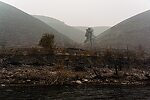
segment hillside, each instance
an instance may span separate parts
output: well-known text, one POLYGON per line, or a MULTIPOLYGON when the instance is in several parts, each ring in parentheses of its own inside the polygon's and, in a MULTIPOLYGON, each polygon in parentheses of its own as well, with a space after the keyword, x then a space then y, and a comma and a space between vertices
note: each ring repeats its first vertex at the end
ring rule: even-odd
POLYGON ((41 21, 22 11, 10 5, 6 4, 2 2, 0 2, 0 45, 13 46, 13 47, 24 46, 33 46, 37 45, 37 44, 41 37, 43 33, 52 33, 55 35, 56 39, 56 44, 60 46, 71 46, 73 42, 72 40, 65 36, 61 34, 54 29, 49 26, 41 21))
MULTIPOLYGON (((94 27, 92 27, 94 30, 95 37, 96 36, 102 33, 111 27, 109 26, 98 26, 94 27)), ((80 30, 85 32, 88 27, 80 26, 76 26, 74 27, 80 30)))
POLYGON ((135 49, 139 47, 146 48, 144 49, 149 49, 150 47, 150 10, 148 11, 147 11, 132 17, 118 24, 104 32, 97 37, 96 42, 96 46, 101 47, 109 47, 122 48, 126 48, 128 46, 129 48, 133 48, 135 49))
POLYGON ((50 26, 51 27, 52 27, 59 32, 67 36, 71 39, 75 41, 75 42, 82 43, 85 39, 85 32, 84 32, 80 30, 75 28, 68 25, 63 22, 56 19, 44 16, 36 15, 33 16, 40 20, 44 22, 50 26))

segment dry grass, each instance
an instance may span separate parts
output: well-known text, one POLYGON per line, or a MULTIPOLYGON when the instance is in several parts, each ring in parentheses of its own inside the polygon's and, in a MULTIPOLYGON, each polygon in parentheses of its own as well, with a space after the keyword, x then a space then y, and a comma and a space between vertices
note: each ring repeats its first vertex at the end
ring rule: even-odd
POLYGON ((0 82, 3 83, 8 84, 6 83, 13 84, 33 84, 37 85, 35 84, 44 85, 59 85, 70 84, 70 82, 75 81, 75 80, 85 78, 87 74, 85 73, 87 72, 74 72, 70 70, 60 69, 59 70, 43 67, 45 68, 27 68, 22 67, 20 68, 15 68, 10 70, 4 69, 3 68, 0 72, 0 82))

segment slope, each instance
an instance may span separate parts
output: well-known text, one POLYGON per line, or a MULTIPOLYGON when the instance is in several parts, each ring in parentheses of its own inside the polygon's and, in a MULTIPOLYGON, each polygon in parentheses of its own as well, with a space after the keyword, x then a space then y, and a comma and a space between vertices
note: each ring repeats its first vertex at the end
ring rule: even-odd
POLYGON ((52 27, 59 32, 67 36, 71 39, 75 41, 75 42, 82 43, 84 40, 85 34, 86 33, 75 28, 65 24, 65 23, 56 19, 44 16, 36 15, 33 16, 40 20, 44 22, 50 26, 51 27, 52 27))
POLYGON ((60 46, 68 46, 72 45, 73 41, 67 37, 59 33, 55 30, 46 24, 39 20, 24 12, 10 5, 6 4, 2 2, 0 2, 0 45, 11 46, 16 47, 21 46, 23 47, 37 45, 39 40, 41 37, 43 33, 52 33, 55 35, 56 39, 56 43, 60 46))
POLYGON ((96 42, 96 46, 101 47, 111 47, 109 46, 116 48, 125 48, 127 47, 137 49, 139 47, 141 47, 145 49, 149 49, 150 47, 150 10, 148 11, 147 11, 132 17, 118 24, 104 32, 97 37, 96 42))

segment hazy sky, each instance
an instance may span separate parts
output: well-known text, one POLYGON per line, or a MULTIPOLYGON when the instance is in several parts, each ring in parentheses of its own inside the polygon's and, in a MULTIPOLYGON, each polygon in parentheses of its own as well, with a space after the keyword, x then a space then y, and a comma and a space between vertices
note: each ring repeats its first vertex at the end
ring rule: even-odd
POLYGON ((8 3, 30 14, 43 15, 55 18, 65 22, 67 24, 77 26, 79 25, 80 27, 81 25, 88 26, 111 26, 116 24, 132 16, 150 9, 150 0, 0 0, 1 1, 8 3))

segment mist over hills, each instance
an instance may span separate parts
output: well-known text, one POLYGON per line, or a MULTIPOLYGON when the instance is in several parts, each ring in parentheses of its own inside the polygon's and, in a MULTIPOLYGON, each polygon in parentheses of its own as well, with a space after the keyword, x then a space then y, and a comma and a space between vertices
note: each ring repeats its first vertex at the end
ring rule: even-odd
MULTIPOLYGON (((97 27, 92 27, 94 30, 94 35, 96 36, 102 33, 111 27, 109 26, 95 26, 97 27)), ((74 27, 80 30, 85 32, 88 27, 82 26, 76 26, 74 27)))
POLYGON ((145 12, 144 12, 130 18, 118 24, 104 32, 97 37, 95 45, 99 47, 104 47, 121 48, 126 48, 128 46, 130 48, 134 48, 134 49, 139 47, 139 46, 143 48, 148 49, 150 48, 150 10, 145 12))
POLYGON ((46 23, 47 24, 51 27, 52 27, 59 32, 67 36, 71 39, 78 43, 82 43, 85 39, 85 32, 80 30, 68 25, 63 22, 56 19, 44 16, 38 15, 34 15, 34 17, 46 23))
MULTIPOLYGON (((85 29, 89 28, 88 27, 80 26, 70 26, 61 21, 58 20, 53 18, 42 16, 36 15, 32 16, 10 5, 4 3, 0 1, 0 46, 3 45, 16 47, 20 46, 24 47, 29 46, 36 46, 41 37, 42 37, 43 33, 51 33, 55 35, 55 39, 56 45, 60 46, 69 47, 75 45, 75 42, 82 43, 85 39, 85 29)), ((127 46, 130 48, 136 48, 141 47, 145 49, 150 49, 150 10, 148 11, 147 11, 132 17, 110 28, 109 26, 103 27, 104 26, 93 27, 95 35, 97 36, 94 42, 95 46, 95 47, 100 48, 110 47, 115 48, 126 48, 127 46)))
POLYGON ((55 40, 57 45, 62 46, 71 46, 73 42, 73 41, 66 36, 62 34, 61 34, 54 29, 43 22, 24 12, 10 5, 4 3, 0 1, 0 44, 1 46, 4 42, 6 46, 30 46, 37 45, 43 33, 53 33, 55 36, 55 40))

